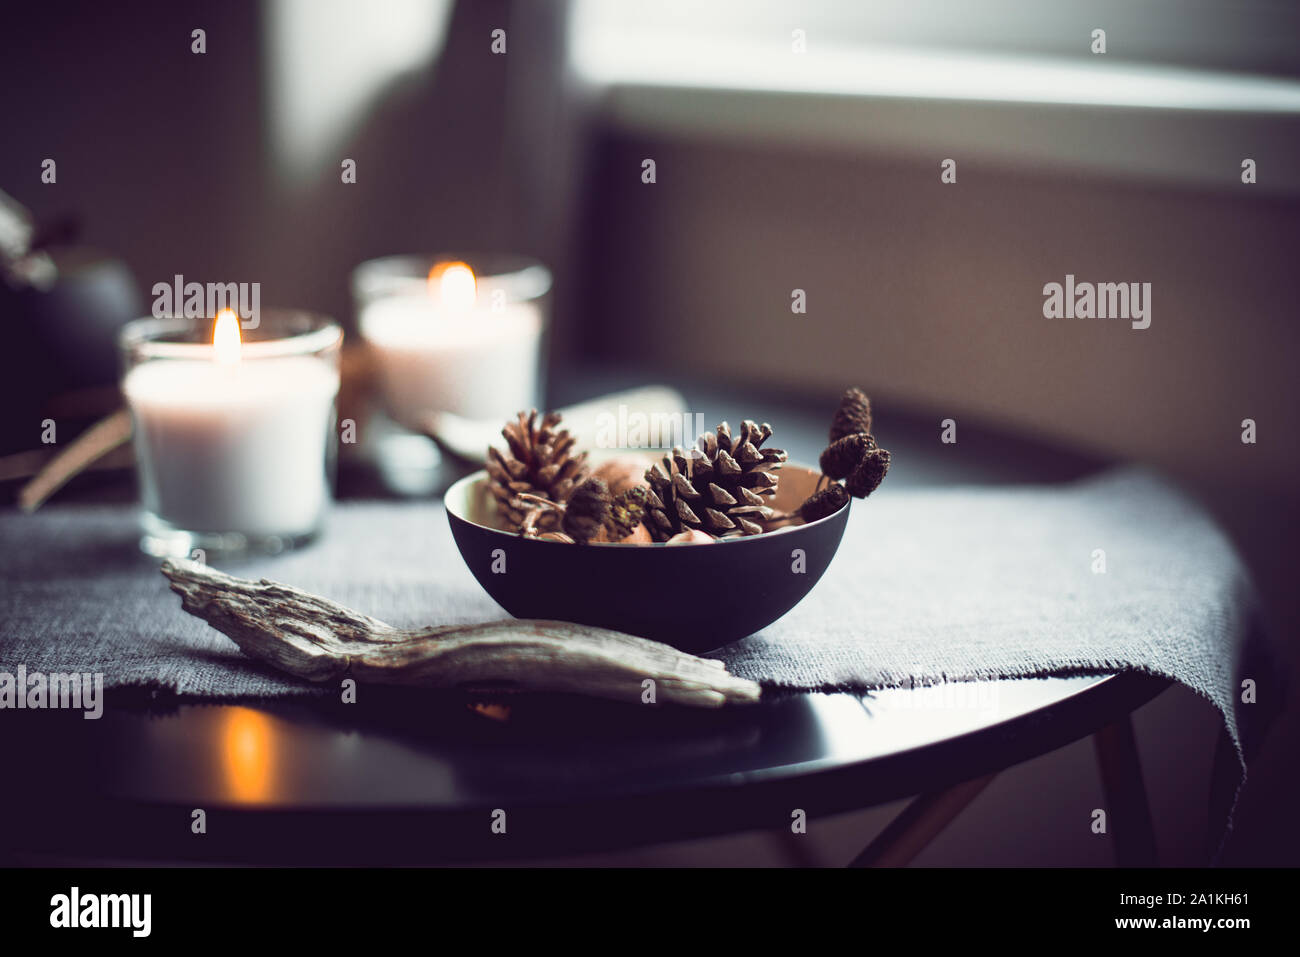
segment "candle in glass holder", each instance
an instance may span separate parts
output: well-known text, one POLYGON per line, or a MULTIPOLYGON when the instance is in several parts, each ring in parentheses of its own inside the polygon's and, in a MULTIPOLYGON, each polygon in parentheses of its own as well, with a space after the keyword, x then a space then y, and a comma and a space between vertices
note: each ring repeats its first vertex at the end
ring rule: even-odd
POLYGON ((337 355, 341 332, 333 323, 287 338, 241 343, 238 318, 227 310, 215 321, 212 345, 162 341, 130 326, 123 335, 130 365, 122 384, 131 413, 147 533, 146 550, 165 553, 200 548, 280 547, 316 533, 328 503, 334 436, 334 404, 339 385, 337 355))
MULTIPOLYGON (((360 305, 359 330, 372 351, 379 387, 388 412, 399 423, 418 430, 428 412, 450 412, 469 419, 504 420, 537 403, 540 346, 545 320, 540 295, 520 296, 506 279, 491 275, 476 277, 470 265, 462 262, 436 263, 424 281, 391 283, 381 294, 366 295, 360 305)), ((410 262, 380 260, 359 269, 392 270, 410 262)), ((549 273, 533 265, 531 280, 543 275, 542 294, 549 286, 549 273)))

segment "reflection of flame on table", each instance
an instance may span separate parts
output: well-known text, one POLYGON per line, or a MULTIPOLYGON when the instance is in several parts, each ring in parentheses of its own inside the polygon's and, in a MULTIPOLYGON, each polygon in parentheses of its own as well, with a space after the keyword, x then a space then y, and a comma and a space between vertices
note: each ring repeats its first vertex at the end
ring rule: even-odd
POLYGON ((264 802, 270 797, 273 749, 270 721, 266 716, 247 708, 235 707, 230 710, 221 733, 223 758, 228 794, 238 802, 264 802))

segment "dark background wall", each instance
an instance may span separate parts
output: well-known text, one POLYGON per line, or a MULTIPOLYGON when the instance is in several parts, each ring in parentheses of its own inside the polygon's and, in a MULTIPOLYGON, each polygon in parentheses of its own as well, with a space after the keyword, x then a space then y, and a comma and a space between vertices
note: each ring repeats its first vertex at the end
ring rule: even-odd
POLYGON ((1291 292, 1300 201, 1254 194, 1248 186, 1210 191, 1084 176, 1011 171, 962 160, 956 186, 939 183, 939 157, 829 153, 729 142, 674 142, 631 135, 606 141, 599 213, 590 219, 594 307, 617 320, 599 326, 608 352, 620 355, 634 338, 645 361, 813 389, 826 381, 865 381, 897 400, 923 404, 946 416, 980 415, 1117 454, 1139 456, 1201 478, 1288 492, 1300 459, 1291 436, 1300 424, 1292 382, 1297 336, 1291 292), (1043 284, 1064 281, 1068 272, 1079 280, 1151 282, 1154 320, 1148 330, 1132 330, 1127 322, 1043 319, 1043 284), (1249 416, 1261 423, 1259 445, 1242 446, 1240 421, 1249 416), (639 177, 642 156, 657 159, 658 183, 644 186, 639 177), (808 291, 808 315, 791 314, 793 288, 808 291))

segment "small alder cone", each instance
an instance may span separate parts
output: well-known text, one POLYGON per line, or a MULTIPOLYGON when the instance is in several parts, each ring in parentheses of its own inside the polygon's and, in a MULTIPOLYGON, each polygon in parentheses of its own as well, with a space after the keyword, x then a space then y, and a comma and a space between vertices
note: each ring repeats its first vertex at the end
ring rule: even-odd
POLYGON ((604 534, 611 522, 612 501, 607 484, 599 478, 590 478, 575 489, 570 496, 565 508, 562 523, 563 532, 578 543, 606 537, 604 534))
POLYGON ((846 479, 863 458, 866 453, 878 447, 873 436, 868 433, 854 433, 835 440, 822 452, 819 462, 822 472, 828 477, 834 480, 846 479))
POLYGON ((857 433, 872 433, 872 419, 869 397, 859 388, 850 388, 843 393, 839 406, 834 416, 830 430, 829 439, 832 444, 846 436, 857 433))
POLYGON ((738 435, 733 436, 726 421, 719 425, 715 433, 704 433, 689 452, 677 447, 644 473, 651 493, 644 522, 656 541, 665 541, 683 531, 698 530, 720 539, 758 534, 764 530, 761 523, 775 514, 766 503, 776 491, 779 470, 788 458, 783 450, 760 447, 773 434, 770 425, 744 420, 738 435))
POLYGON ((520 530, 531 512, 537 532, 555 531, 559 527, 560 517, 557 510, 538 510, 537 504, 520 497, 530 495, 558 504, 565 503, 574 490, 588 476, 587 453, 573 454, 575 439, 567 430, 557 428, 562 418, 558 413, 550 412, 539 418, 537 409, 528 414, 520 412, 516 421, 506 425, 502 432, 509 448, 504 453, 493 447, 488 448, 487 470, 489 475, 489 488, 506 519, 520 530))
POLYGON ((880 485, 889 469, 891 454, 885 449, 876 449, 866 453, 859 465, 852 472, 845 483, 845 487, 849 494, 856 498, 865 498, 880 485))
POLYGON ((849 500, 849 494, 845 487, 837 483, 832 483, 810 496, 798 509, 799 516, 806 522, 812 522, 833 514, 843 507, 849 500))

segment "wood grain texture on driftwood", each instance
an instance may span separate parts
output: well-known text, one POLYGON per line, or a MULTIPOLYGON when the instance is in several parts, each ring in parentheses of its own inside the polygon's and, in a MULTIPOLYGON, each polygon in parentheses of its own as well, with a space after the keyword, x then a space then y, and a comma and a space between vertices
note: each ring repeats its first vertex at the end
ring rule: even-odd
POLYGON ((646 678, 654 681, 656 701, 706 707, 758 701, 760 685, 731 675, 720 662, 683 653, 664 644, 610 630, 556 621, 518 619, 404 630, 293 587, 269 581, 238 578, 189 560, 166 560, 161 570, 182 599, 182 607, 232 639, 246 654, 290 674, 318 683, 349 676, 364 682, 450 688, 502 684, 521 690, 575 693, 640 703, 646 678))

